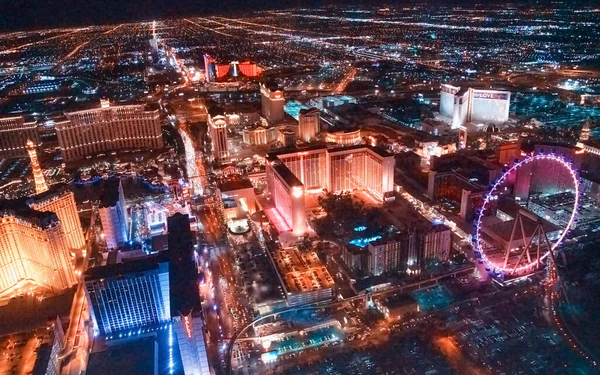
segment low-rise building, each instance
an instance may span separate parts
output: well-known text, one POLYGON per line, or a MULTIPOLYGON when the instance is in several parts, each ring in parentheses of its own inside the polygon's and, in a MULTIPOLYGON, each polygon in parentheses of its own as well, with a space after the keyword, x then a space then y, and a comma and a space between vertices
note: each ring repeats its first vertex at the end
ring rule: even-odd
POLYGON ((295 247, 285 248, 270 249, 269 254, 275 268, 282 283, 286 297, 288 306, 296 306, 333 298, 335 284, 333 279, 314 251, 304 252, 295 247))

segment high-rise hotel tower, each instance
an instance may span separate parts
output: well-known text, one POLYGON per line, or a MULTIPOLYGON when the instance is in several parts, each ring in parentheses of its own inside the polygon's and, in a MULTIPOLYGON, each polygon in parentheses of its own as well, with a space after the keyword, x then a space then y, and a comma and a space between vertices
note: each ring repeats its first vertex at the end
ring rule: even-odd
POLYGON ((103 100, 100 108, 65 113, 66 121, 57 122, 56 131, 62 155, 65 161, 71 161, 102 153, 127 149, 142 149, 147 150, 160 149, 164 145, 159 113, 158 109, 150 109, 143 105, 132 105, 110 106, 109 101, 103 100))
POLYGON ((0 201, 0 297, 10 296, 13 290, 22 286, 32 285, 56 292, 70 287, 76 283, 71 260, 70 249, 83 247, 84 242, 78 215, 71 192, 50 190, 42 194, 26 199, 0 201))

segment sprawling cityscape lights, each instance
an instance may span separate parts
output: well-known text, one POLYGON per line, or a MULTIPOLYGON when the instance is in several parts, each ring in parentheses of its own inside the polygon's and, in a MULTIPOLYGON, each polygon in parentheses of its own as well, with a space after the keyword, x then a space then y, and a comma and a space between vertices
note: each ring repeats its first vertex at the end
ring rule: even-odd
POLYGON ((104 375, 121 374, 218 375, 399 374, 600 374, 599 318, 600 242, 600 29, 600 11, 594 2, 550 0, 450 5, 440 0, 389 4, 331 1, 319 5, 287 7, 285 1, 176 2, 109 0, 98 2, 72 2, 58 10, 43 2, 7 2, 0 13, 0 354, 0 374, 104 375))

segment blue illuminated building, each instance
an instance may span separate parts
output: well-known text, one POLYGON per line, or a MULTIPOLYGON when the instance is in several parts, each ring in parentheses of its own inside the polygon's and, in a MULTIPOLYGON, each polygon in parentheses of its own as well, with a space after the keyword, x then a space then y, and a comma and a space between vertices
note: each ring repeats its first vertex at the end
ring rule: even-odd
POLYGON ((85 275, 86 292, 94 325, 95 334, 112 335, 133 330, 142 327, 171 322, 170 306, 169 275, 169 263, 161 257, 153 256, 135 261, 92 268, 87 271, 85 275))
POLYGON ((103 336, 108 341, 135 341, 147 336, 155 336, 160 348, 158 356, 164 355, 162 373, 169 374, 178 374, 182 371, 187 375, 205 375, 211 373, 206 352, 201 302, 198 292, 198 277, 194 246, 194 236, 190 228, 190 216, 177 213, 167 219, 168 235, 168 249, 157 254, 121 263, 92 268, 86 271, 84 277, 88 301, 93 322, 95 336, 103 336))

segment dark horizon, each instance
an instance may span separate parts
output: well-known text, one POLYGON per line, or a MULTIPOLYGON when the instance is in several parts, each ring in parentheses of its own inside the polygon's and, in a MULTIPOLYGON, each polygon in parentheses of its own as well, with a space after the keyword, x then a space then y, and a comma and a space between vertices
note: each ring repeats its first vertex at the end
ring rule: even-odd
MULTIPOLYGON (((204 15, 225 14, 232 15, 264 10, 305 7, 310 8, 320 8, 334 5, 341 6, 360 6, 379 5, 377 0, 350 0, 340 3, 334 0, 267 0, 263 1, 249 0, 224 0, 217 4, 205 1, 176 3, 168 0, 153 0, 142 2, 130 0, 110 0, 96 1, 74 0, 21 0, 9 1, 5 0, 0 6, 0 32, 37 30, 47 28, 73 27, 144 21, 145 20, 179 18, 188 16, 195 17, 204 15)), ((501 4, 486 4, 480 0, 387 0, 379 6, 384 7, 406 5, 416 5, 439 4, 443 6, 455 6, 471 4, 478 4, 495 7, 501 4)), ((518 0, 505 3, 523 6, 541 6, 555 2, 548 0, 518 0)), ((577 4, 593 4, 594 0, 576 0, 577 4)))

